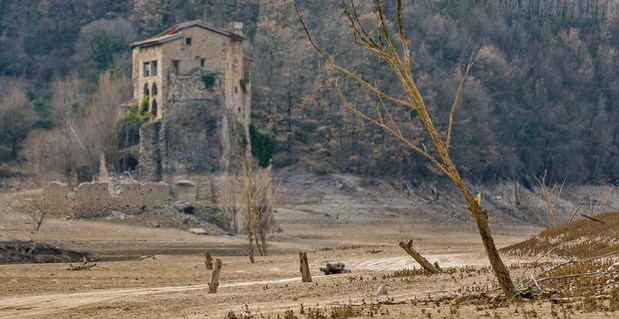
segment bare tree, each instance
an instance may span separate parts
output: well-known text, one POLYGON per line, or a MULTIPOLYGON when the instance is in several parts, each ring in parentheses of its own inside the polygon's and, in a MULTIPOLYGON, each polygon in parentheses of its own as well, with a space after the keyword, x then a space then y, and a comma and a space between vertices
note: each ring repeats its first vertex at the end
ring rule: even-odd
POLYGON ((100 78, 98 87, 89 99, 86 93, 85 83, 73 75, 57 80, 52 84, 53 94, 51 103, 51 111, 58 124, 53 130, 38 130, 31 132, 24 143, 24 148, 22 153, 27 160, 31 174, 40 182, 56 180, 60 177, 71 187, 75 187, 78 167, 88 167, 94 173, 99 165, 101 155, 114 164, 118 158, 114 125, 117 115, 117 107, 129 94, 128 78, 113 78, 105 72, 100 78))
POLYGON ((118 105, 127 100, 132 93, 130 81, 130 77, 114 77, 105 72, 100 75, 97 89, 94 92, 86 104, 84 118, 76 124, 78 132, 81 132, 86 150, 87 158, 89 164, 94 165, 98 162, 102 153, 109 163, 118 163, 118 151, 116 138, 116 134, 114 128, 118 115, 118 105))
POLYGON ((218 203, 224 219, 227 223, 231 231, 236 235, 239 231, 239 219, 241 216, 242 207, 240 190, 239 187, 238 178, 226 176, 225 180, 222 180, 220 196, 218 203))
POLYGON ((412 69, 411 50, 408 37, 405 31, 403 15, 403 0, 397 0, 395 32, 391 30, 386 14, 385 7, 382 0, 375 0, 375 4, 378 22, 376 29, 368 31, 364 23, 359 19, 354 0, 343 0, 343 13, 348 22, 354 38, 354 43, 387 64, 397 78, 403 91, 402 98, 392 95, 374 85, 350 67, 341 65, 315 41, 295 2, 295 8, 297 15, 310 42, 319 54, 336 70, 361 86, 364 90, 385 101, 385 108, 377 109, 372 113, 362 110, 352 103, 351 104, 340 90, 340 96, 343 106, 354 114, 378 126, 401 142, 407 148, 419 154, 431 162, 436 169, 448 177, 458 189, 467 205, 467 208, 476 222, 482 240, 493 271, 504 293, 509 297, 517 296, 517 292, 507 268, 501 259, 493 239, 488 222, 488 215, 461 176, 457 167, 453 161, 449 150, 452 138, 452 128, 459 99, 473 64, 473 57, 469 63, 456 92, 452 105, 447 127, 444 132, 440 132, 432 119, 423 97, 417 86, 417 82, 412 69), (420 145, 404 135, 389 111, 394 108, 404 108, 415 115, 431 142, 432 150, 424 144, 420 145))
POLYGON ((268 249, 267 237, 275 223, 274 212, 275 214, 275 205, 276 189, 273 184, 273 179, 270 170, 261 170, 257 172, 245 165, 241 170, 237 178, 239 186, 241 198, 244 228, 247 233, 249 242, 249 252, 250 260, 254 263, 254 241, 260 255, 264 256, 268 254, 267 247, 268 249))
POLYGON ((80 164, 81 157, 85 154, 86 147, 84 143, 84 138, 77 129, 76 124, 79 119, 83 118, 84 106, 86 99, 86 93, 85 84, 74 74, 62 79, 58 79, 52 83, 52 87, 53 93, 51 103, 52 112, 59 124, 58 127, 59 135, 57 141, 60 151, 56 159, 59 167, 62 171, 67 183, 71 187, 77 186, 77 169, 80 164))
POLYGON ((38 196, 37 197, 25 199, 21 201, 22 206, 26 214, 31 217, 32 228, 32 232, 38 231, 42 225, 48 213, 47 206, 42 197, 38 196))
POLYGON ((16 157, 19 145, 26 137, 28 133, 34 126, 37 120, 37 115, 32 108, 23 91, 18 85, 7 85, 6 92, 0 99, 0 143, 9 147, 11 152, 12 157, 16 157))
POLYGON ((557 224, 557 205, 561 197, 565 183, 565 179, 562 184, 556 183, 552 183, 549 179, 547 182, 547 172, 544 172, 544 174, 541 178, 535 177, 535 179, 539 187, 542 196, 546 204, 545 210, 547 221, 547 226, 553 226, 557 224))

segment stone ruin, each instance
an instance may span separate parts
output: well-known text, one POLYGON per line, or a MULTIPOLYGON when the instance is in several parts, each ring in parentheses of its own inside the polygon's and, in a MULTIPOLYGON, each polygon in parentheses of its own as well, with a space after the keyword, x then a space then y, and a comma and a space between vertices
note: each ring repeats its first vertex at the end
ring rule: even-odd
POLYGON ((194 176, 191 180, 178 177, 168 182, 139 182, 131 180, 102 179, 98 181, 82 183, 73 191, 65 184, 58 182, 49 183, 36 193, 32 193, 29 197, 40 197, 49 209, 49 214, 55 216, 72 216, 78 218, 96 218, 106 216, 112 211, 131 212, 142 211, 160 206, 173 201, 178 201, 190 204, 200 204, 212 207, 217 207, 225 186, 231 177, 228 173, 208 176, 194 176))
POLYGON ((130 211, 149 209, 167 203, 170 199, 170 186, 165 183, 143 183, 139 182, 125 183, 114 185, 109 182, 90 182, 80 184, 74 191, 70 191, 66 184, 52 182, 44 187, 38 195, 48 207, 50 216, 71 216, 79 218, 95 218, 108 215, 111 210, 130 211))

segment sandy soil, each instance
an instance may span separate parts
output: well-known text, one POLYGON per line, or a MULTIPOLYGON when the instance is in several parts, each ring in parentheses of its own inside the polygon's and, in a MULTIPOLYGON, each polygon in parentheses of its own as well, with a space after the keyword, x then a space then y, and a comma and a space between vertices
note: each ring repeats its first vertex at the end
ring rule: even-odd
MULTIPOLYGON (((618 317, 619 313, 585 312, 576 305, 555 305, 549 302, 517 303, 507 307, 495 307, 491 305, 451 305, 447 302, 436 302, 437 297, 495 287, 493 276, 489 273, 480 240, 470 227, 449 223, 440 223, 410 214, 394 215, 393 211, 373 212, 366 203, 358 219, 336 213, 347 210, 342 206, 325 207, 322 203, 294 197, 286 207, 279 210, 278 219, 283 232, 272 237, 270 256, 259 257, 254 265, 244 255, 247 243, 243 237, 198 236, 179 230, 153 228, 104 222, 49 219, 38 233, 30 233, 27 217, 10 213, 5 204, 0 209, 0 240, 13 239, 50 241, 70 249, 87 251, 112 260, 100 262, 92 270, 76 271, 67 270, 67 264, 0 265, 0 318, 226 318, 231 311, 239 318, 320 318, 318 312, 328 318, 362 317, 409 318, 534 318, 539 317, 588 318, 618 317), (459 267, 456 271, 433 275, 396 276, 395 271, 418 266, 397 245, 398 240, 414 240, 416 248, 432 262, 437 261, 443 267, 459 267), (223 261, 219 293, 208 294, 209 271, 205 269, 202 253, 207 250, 223 261), (301 284, 297 254, 299 250, 307 251, 314 282, 301 284), (352 272, 347 274, 324 276, 317 269, 328 262, 344 262, 352 272), (375 295, 381 284, 386 287, 388 295, 375 295), (155 255, 155 259, 135 260, 144 255, 155 255)), ((497 245, 503 247, 523 240, 540 231, 540 227, 512 224, 494 225, 497 245)), ((505 256, 506 263, 517 265, 531 259, 505 256)), ((516 267, 511 271, 516 278, 521 277, 526 268, 516 267)), ((342 198, 331 195, 330 202, 344 202, 342 198)), ((384 205, 377 201, 376 207, 384 205)))

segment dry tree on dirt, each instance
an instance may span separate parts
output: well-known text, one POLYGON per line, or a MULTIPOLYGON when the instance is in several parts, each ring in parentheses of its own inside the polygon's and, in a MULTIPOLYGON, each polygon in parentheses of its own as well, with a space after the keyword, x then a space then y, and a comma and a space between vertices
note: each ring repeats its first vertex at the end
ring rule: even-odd
POLYGON ((25 213, 31 218, 32 230, 33 233, 39 230, 43 223, 48 213, 47 205, 42 197, 35 197, 22 200, 21 204, 25 213))
POLYGON ((250 261, 254 263, 254 244, 261 256, 267 256, 267 236, 271 231, 275 223, 275 206, 277 189, 274 184, 272 175, 270 170, 262 170, 256 171, 244 165, 236 178, 239 186, 244 228, 248 235, 249 245, 248 249, 250 261))
POLYGON ((547 221, 548 226, 553 226, 557 224, 557 206, 561 197, 565 183, 565 179, 562 184, 556 183, 552 183, 549 179, 547 182, 547 171, 541 178, 535 177, 537 183, 540 190, 542 196, 546 204, 545 210, 547 221))
POLYGON ((450 154, 450 146, 457 107, 466 82, 474 62, 474 54, 471 58, 459 84, 448 117, 448 123, 444 131, 439 129, 433 121, 423 97, 417 86, 417 79, 413 73, 410 43, 405 29, 403 0, 396 0, 395 23, 389 23, 383 0, 374 0, 377 23, 374 29, 368 30, 357 11, 354 0, 342 0, 342 10, 353 37, 352 41, 365 52, 369 53, 387 64, 399 81, 403 94, 399 97, 387 93, 349 66, 342 65, 316 42, 305 21, 296 2, 294 4, 297 16, 309 41, 316 51, 326 60, 329 65, 350 80, 356 83, 365 91, 385 102, 383 108, 375 109, 373 113, 364 111, 349 101, 338 88, 341 101, 346 109, 355 115, 379 127, 402 143, 407 148, 419 154, 432 163, 435 168, 449 178, 458 189, 476 223, 494 274, 506 296, 511 298, 517 295, 517 290, 512 281, 509 271, 501 259, 490 230, 487 213, 476 199, 469 186, 462 178, 459 171, 450 154), (427 138, 431 139, 431 145, 426 145, 403 134, 391 111, 414 113, 427 138), (397 31, 392 31, 392 24, 397 31))

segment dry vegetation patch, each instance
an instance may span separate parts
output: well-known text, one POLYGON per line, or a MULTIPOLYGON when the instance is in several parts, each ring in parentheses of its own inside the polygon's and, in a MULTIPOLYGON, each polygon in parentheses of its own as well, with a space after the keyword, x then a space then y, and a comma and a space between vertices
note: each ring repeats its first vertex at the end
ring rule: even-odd
POLYGON ((50 243, 31 241, 15 241, 0 242, 0 264, 38 263, 45 263, 68 262, 79 260, 85 257, 90 259, 90 254, 82 252, 67 250, 50 243))
POLYGON ((546 253, 563 257, 573 257, 582 258, 591 257, 619 250, 619 211, 592 216, 595 220, 588 218, 550 227, 543 231, 538 235, 520 243, 515 244, 502 249, 502 252, 519 256, 533 256, 546 253))

